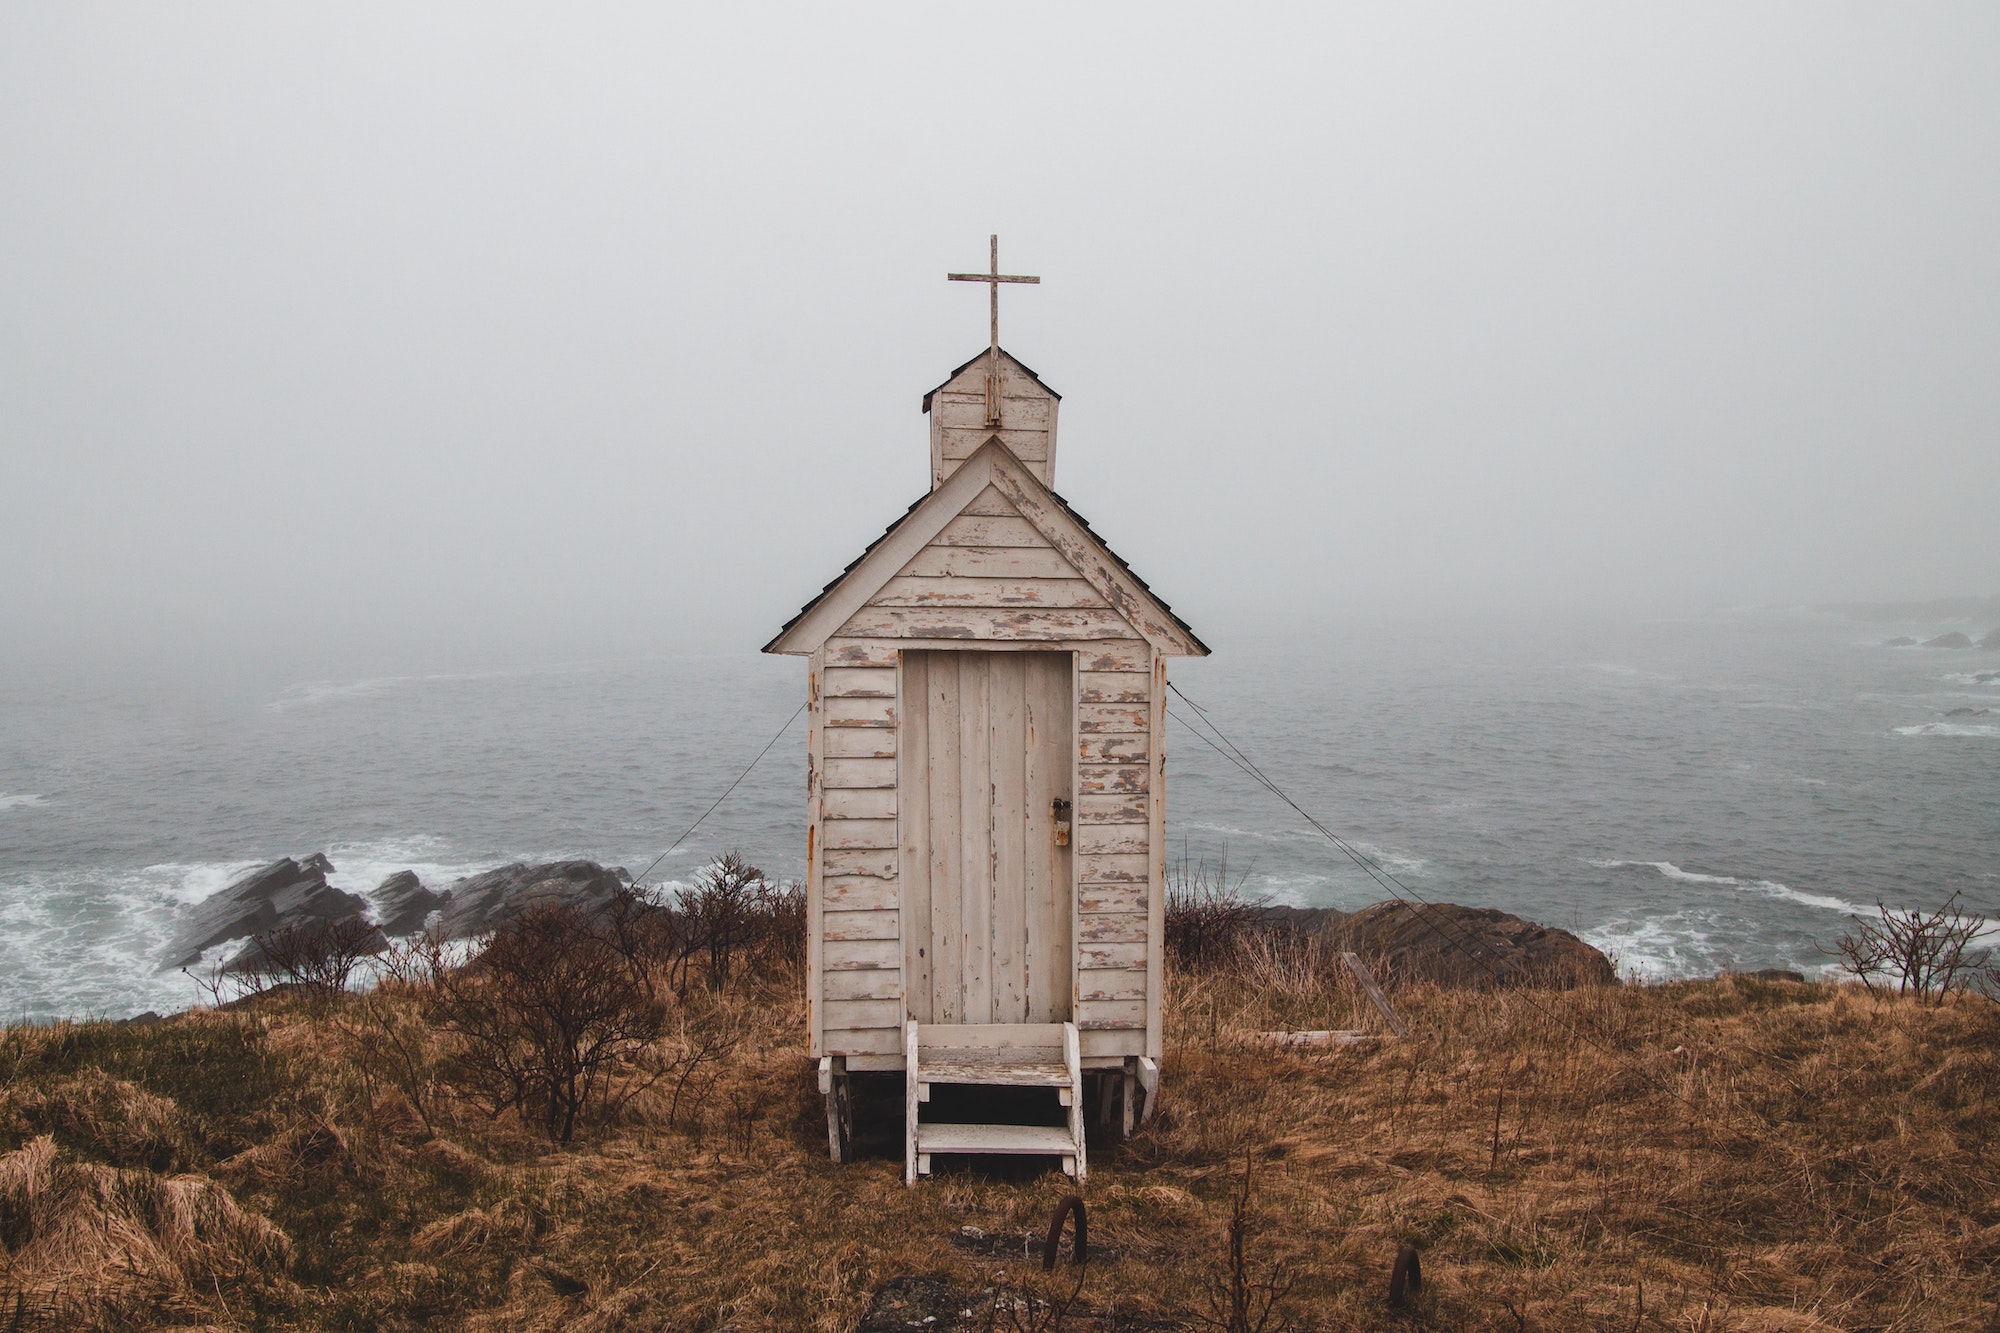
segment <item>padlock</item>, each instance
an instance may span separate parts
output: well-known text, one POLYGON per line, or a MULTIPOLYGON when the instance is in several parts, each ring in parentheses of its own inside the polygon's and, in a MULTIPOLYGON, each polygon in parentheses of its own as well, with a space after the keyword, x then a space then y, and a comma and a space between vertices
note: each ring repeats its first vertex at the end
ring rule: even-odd
POLYGON ((1069 800, 1062 798, 1055 798, 1053 802, 1052 814, 1054 822, 1054 842, 1057 847, 1067 847, 1070 843, 1071 826, 1070 817, 1072 806, 1069 800))

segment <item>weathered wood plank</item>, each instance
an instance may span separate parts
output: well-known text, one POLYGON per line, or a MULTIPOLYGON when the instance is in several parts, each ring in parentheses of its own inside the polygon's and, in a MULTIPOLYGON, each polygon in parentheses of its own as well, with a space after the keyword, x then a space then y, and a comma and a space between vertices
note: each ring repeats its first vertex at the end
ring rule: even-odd
POLYGON ((1077 799, 1078 823, 1091 825, 1147 824, 1149 820, 1149 797, 1144 793, 1085 793, 1077 799))
MULTIPOLYGON (((832 788, 824 791, 822 798, 824 818, 869 819, 894 819, 898 812, 898 794, 895 788, 832 788)), ((866 738, 870 735, 865 732, 850 732, 844 734, 866 738)))
POLYGON ((824 702, 825 725, 830 728, 850 727, 894 728, 896 722, 896 711, 894 698, 870 697, 827 698, 824 702))
POLYGON ((1104 943, 1083 941, 1077 947, 1079 969, 1145 969, 1147 960, 1145 943, 1115 942, 1104 943))
POLYGON ((1149 716, 1151 708, 1145 700, 1134 703, 1111 704, 1099 703, 1084 703, 1079 707, 1078 732, 1088 734, 1144 734, 1150 730, 1149 716))
POLYGON ((830 637, 825 645, 824 654, 830 667, 834 665, 861 667, 896 667, 900 645, 865 639, 830 637))
POLYGON ((826 1005, 826 1027, 829 1033, 869 1030, 892 1026, 900 1020, 901 1004, 897 998, 857 1000, 827 1000, 826 1005))
POLYGON ((831 1033, 859 1033, 880 1027, 893 1027, 902 1020, 902 1001, 893 995, 887 999, 859 999, 855 1001, 826 1000, 826 1032, 831 1033))
POLYGON ((897 873, 897 857, 894 850, 838 850, 829 848, 823 852, 823 865, 827 876, 855 876, 894 879, 897 873))
POLYGON ((1079 670, 1093 672, 1120 672, 1151 669, 1150 647, 1142 640, 1125 638, 1122 634, 1117 640, 1092 645, 1076 644, 1079 670))
POLYGON ((1080 762, 1088 764, 1102 764, 1119 763, 1146 764, 1149 758, 1148 736, 1142 733, 1109 735, 1100 734, 1081 736, 1078 742, 1078 754, 1080 762))
POLYGON ((842 850, 893 850, 898 847, 897 820, 826 819, 822 824, 825 848, 829 851, 842 850))
POLYGON ((1140 882, 1115 882, 1083 883, 1078 887, 1078 900, 1080 908, 1084 913, 1145 913, 1148 883, 1140 882))
POLYGON ((1045 432, 1031 429, 1011 429, 1003 425, 999 428, 945 429, 939 435, 940 455, 947 465, 970 458, 991 438, 997 435, 1018 460, 1030 466, 1046 462, 1050 443, 1045 432))
MULTIPOLYGON (((986 405, 983 393, 977 398, 954 395, 948 398, 941 394, 933 399, 933 416, 945 430, 959 429, 976 430, 985 429, 986 405)), ((1050 402, 1046 397, 1032 398, 1008 398, 1003 399, 1003 420, 1022 429, 1047 428, 1050 402)))
POLYGON ((897 764, 894 759, 856 758, 829 758, 823 760, 822 773, 823 786, 830 790, 837 788, 882 788, 893 789, 896 785, 897 764))
POLYGON ((1079 788, 1084 794, 1129 793, 1142 793, 1148 789, 1148 766, 1135 764, 1089 764, 1079 766, 1079 788))
POLYGON ((928 545, 941 546, 1004 547, 1046 547, 1050 544, 1031 523, 1021 517, 987 517, 962 514, 951 519, 928 545))
POLYGON ((961 514, 998 517, 1019 517, 1019 510, 995 488, 990 485, 960 510, 961 514))
POLYGON ((1078 939, 1093 944, 1114 944, 1129 943, 1143 946, 1148 937, 1146 916, 1142 913, 1084 913, 1079 915, 1078 939))
POLYGON ((944 576, 926 577, 898 576, 868 601, 871 606, 1008 608, 1013 607, 1085 608, 1106 609, 1105 601, 1089 583, 1077 577, 1031 578, 1007 578, 944 576))
POLYGON ((843 633, 890 639, 993 640, 1028 640, 1058 642, 1105 639, 1129 629, 1116 613, 1102 608, 1011 608, 863 606, 844 624, 843 633))
POLYGON ((828 874, 823 881, 824 910, 830 914, 836 911, 894 911, 898 906, 898 884, 896 879, 870 876, 838 875, 828 874))
POLYGON ((876 1056, 895 1056, 900 1053, 903 1039, 902 1028, 898 1027, 830 1032, 826 1035, 826 1054, 845 1056, 867 1055, 876 1056))
MULTIPOLYGON (((886 969, 850 970, 830 974, 826 983, 828 1001, 880 1000, 899 1000, 901 986, 899 973, 886 969)), ((881 1022, 867 1022, 845 1026, 871 1027, 888 1025, 881 1022)), ((901 1021, 899 1017, 890 1021, 901 1021)))
POLYGON ((893 940, 826 940, 824 948, 828 971, 880 969, 890 970, 900 975, 900 944, 893 940))
POLYGON ((1149 936, 1151 943, 1147 959, 1148 982, 1145 1056, 1157 1063, 1164 1055, 1164 1028, 1163 1024, 1166 855, 1165 814, 1166 786, 1166 703, 1168 688, 1167 661, 1163 654, 1153 654, 1149 667, 1154 680, 1152 695, 1152 734, 1157 738, 1152 767, 1154 799, 1149 810, 1150 852, 1153 864, 1148 903, 1149 936))
POLYGON ((929 761, 926 767, 929 785, 929 834, 931 1021, 942 1024, 966 1021, 962 980, 965 945, 962 928, 961 774, 959 702, 961 691, 959 654, 931 655, 928 683, 929 761))
POLYGON ((1150 701, 1150 676, 1144 672, 1112 672, 1086 671, 1080 673, 1078 698, 1081 704, 1137 704, 1142 706, 1141 729, 1145 729, 1143 707, 1150 701))
POLYGON ((1079 577, 1060 554, 1047 547, 992 547, 931 545, 920 550, 899 572, 905 577, 985 577, 1009 579, 1067 578, 1079 577))
POLYGON ((875 728, 844 727, 825 729, 823 740, 823 753, 830 758, 894 758, 896 754, 896 735, 894 731, 875 728))
POLYGON ((1144 1000, 1146 996, 1146 977, 1143 969, 1089 969, 1078 972, 1078 994, 1080 1002, 1144 1000))
POLYGON ((892 699, 896 697, 896 674, 893 667, 831 667, 826 670, 823 695, 827 697, 866 697, 892 699))
POLYGON ((988 815, 992 873, 990 878, 991 1022, 1019 1023, 1028 1021, 1030 1002, 1027 987, 1027 944, 1030 891, 1022 891, 1029 881, 1026 801, 1028 664, 1035 655, 1016 653, 985 654, 989 661, 989 738, 988 815))
POLYGON ((991 1021, 994 1004, 990 944, 993 926, 992 915, 991 860, 993 853, 990 818, 991 730, 991 653, 959 653, 960 696, 958 701, 960 776, 960 887, 961 979, 964 1021, 991 1021))
POLYGON ((1086 1030, 1080 1032, 1080 1052, 1086 1060, 1138 1055, 1145 1054, 1147 1034, 1139 1030, 1086 1030))
POLYGON ((1145 824, 1135 821, 1119 824, 1083 823, 1076 828, 1073 842, 1080 855, 1122 854, 1145 854, 1150 850, 1148 833, 1145 824))
MULTIPOLYGON (((864 939, 875 940, 900 938, 900 914, 893 909, 879 910, 827 911, 822 918, 822 929, 828 939, 864 939)), ((866 881, 880 886, 884 881, 866 881)))
POLYGON ((1094 853, 1082 855, 1079 864, 1079 879, 1085 882, 1106 883, 1144 883, 1149 879, 1150 857, 1142 852, 1137 854, 1127 853, 1094 853))
POLYGON ((1070 746, 1074 683, 1072 660, 1065 654, 1029 654, 1026 817, 1031 869, 1027 884, 1028 905, 1030 1022, 1058 1023, 1070 1017, 1073 986, 1071 850, 1055 846, 1054 801, 1071 798, 1073 763, 1070 746))
POLYGON ((902 890, 901 931, 908 1016, 920 1022, 931 1022, 931 924, 930 805, 928 703, 930 654, 918 652, 904 654, 900 673, 899 740, 903 758, 901 797, 907 813, 901 820, 900 882, 902 890))
POLYGON ((1117 1030, 1143 1030, 1145 1026, 1145 1002, 1141 1001, 1094 1001, 1080 1005, 1079 1027, 1094 1031, 1117 1030))

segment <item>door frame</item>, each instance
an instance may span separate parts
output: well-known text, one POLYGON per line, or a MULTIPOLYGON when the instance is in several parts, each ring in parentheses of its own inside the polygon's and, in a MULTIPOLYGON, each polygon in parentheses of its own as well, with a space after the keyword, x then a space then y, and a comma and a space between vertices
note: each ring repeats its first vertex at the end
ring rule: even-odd
POLYGON ((1061 887, 1068 906, 1069 941, 1067 962, 1069 1021, 1075 1021, 1080 1011, 1080 817, 1080 727, 1079 680, 1081 647, 1072 643, 1031 641, 948 641, 896 648, 897 882, 898 931, 901 948, 898 964, 903 1019, 906 1024, 912 1017, 909 953, 913 936, 913 909, 909 892, 910 878, 904 874, 903 858, 907 844, 903 826, 909 807, 906 797, 909 751, 905 727, 911 714, 907 686, 906 657, 908 653, 1030 652, 1059 654, 1065 658, 1070 723, 1066 751, 1072 814, 1066 884, 1061 887))

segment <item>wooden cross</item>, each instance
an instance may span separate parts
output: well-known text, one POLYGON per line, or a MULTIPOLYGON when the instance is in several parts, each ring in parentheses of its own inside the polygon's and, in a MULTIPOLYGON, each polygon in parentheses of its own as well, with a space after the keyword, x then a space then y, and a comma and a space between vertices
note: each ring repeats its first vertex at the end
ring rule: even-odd
POLYGON ((1001 283, 1039 284, 1039 276, 1001 275, 998 266, 997 234, 990 238, 990 268, 988 273, 948 273, 948 280, 988 283, 990 292, 990 335, 987 383, 987 423, 990 427, 1000 423, 998 316, 998 288, 1001 283))

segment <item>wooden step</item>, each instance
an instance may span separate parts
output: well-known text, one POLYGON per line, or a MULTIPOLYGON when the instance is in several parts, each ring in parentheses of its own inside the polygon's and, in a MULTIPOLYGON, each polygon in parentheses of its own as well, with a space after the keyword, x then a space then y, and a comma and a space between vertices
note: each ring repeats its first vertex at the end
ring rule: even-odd
POLYGON ((1018 1058, 1028 1053, 1006 1052, 982 1053, 948 1049, 936 1054, 919 1051, 919 1081, 926 1084, 940 1084, 1069 1088, 1070 1072, 1058 1051, 1052 1059, 1018 1058))
POLYGON ((927 1123, 918 1125, 916 1135, 917 1174, 930 1174, 932 1154, 1054 1156, 1062 1159, 1062 1168, 1066 1174, 1075 1175, 1078 1155, 1077 1144, 1067 1128, 995 1124, 949 1124, 927 1123))

